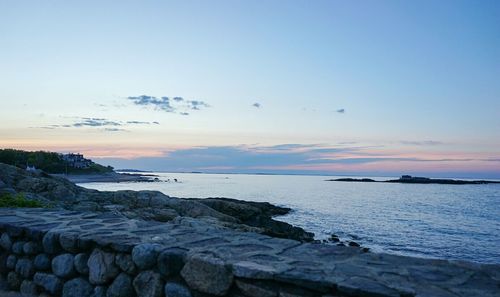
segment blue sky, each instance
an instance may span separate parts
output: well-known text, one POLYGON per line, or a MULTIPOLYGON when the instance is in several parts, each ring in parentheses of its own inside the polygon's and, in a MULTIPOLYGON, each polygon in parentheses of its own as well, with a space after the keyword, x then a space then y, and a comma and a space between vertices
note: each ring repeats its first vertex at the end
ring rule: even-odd
POLYGON ((2 16, 0 20, 1 109, 0 146, 61 151, 79 151, 119 167, 132 163, 143 169, 152 169, 141 157, 154 158, 168 170, 174 168, 198 170, 204 166, 244 172, 251 171, 353 173, 395 173, 411 171, 426 173, 500 177, 500 24, 500 3, 496 1, 137 1, 0 1, 2 16), (228 160, 206 164, 196 159, 201 149, 213 156, 227 156, 228 150, 239 153, 228 160), (316 149, 350 148, 354 146, 363 148, 322 157, 322 163, 307 161, 316 158, 316 149), (299 143, 307 148, 288 147, 271 157, 262 148, 299 143), (296 158, 297 149, 308 158, 296 158), (247 160, 255 160, 254 166, 247 165, 247 160))

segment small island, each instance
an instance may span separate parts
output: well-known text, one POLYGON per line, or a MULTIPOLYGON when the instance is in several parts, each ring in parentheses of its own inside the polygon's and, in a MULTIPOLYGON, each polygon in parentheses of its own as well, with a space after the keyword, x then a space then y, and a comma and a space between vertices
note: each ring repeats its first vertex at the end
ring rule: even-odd
POLYGON ((470 181, 466 180, 444 179, 434 179, 423 177, 415 177, 408 175, 403 175, 398 179, 382 181, 377 181, 372 179, 366 178, 362 178, 358 179, 354 178, 348 178, 330 179, 325 181, 357 182, 369 182, 392 183, 396 183, 419 184, 451 184, 455 185, 478 184, 491 184, 500 183, 500 181, 478 180, 472 180, 470 181))

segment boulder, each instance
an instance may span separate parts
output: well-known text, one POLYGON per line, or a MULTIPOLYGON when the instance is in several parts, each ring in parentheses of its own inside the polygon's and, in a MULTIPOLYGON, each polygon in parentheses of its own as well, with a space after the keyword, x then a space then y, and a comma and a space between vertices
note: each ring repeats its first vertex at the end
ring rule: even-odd
POLYGON ((11 269, 11 270, 15 269, 15 268, 17 261, 17 257, 14 255, 10 255, 6 258, 6 262, 5 264, 6 268, 11 269))
POLYGON ((168 297, 192 297, 190 290, 185 286, 176 282, 168 282, 165 286, 165 296, 168 297))
POLYGON ((94 287, 86 280, 82 278, 76 278, 66 282, 63 286, 62 293, 62 297, 91 297, 94 291, 94 287))
POLYGON ((14 254, 21 255, 24 253, 23 248, 23 247, 26 242, 22 241, 16 241, 18 242, 14 242, 12 246, 12 251, 14 254))
POLYGON ((86 254, 84 253, 80 253, 76 255, 74 259, 74 264, 75 270, 79 273, 83 275, 88 275, 89 272, 88 263, 89 256, 86 254))
POLYGON ((36 285, 33 281, 27 280, 23 280, 23 281, 20 286, 20 291, 21 295, 26 296, 37 296, 38 294, 37 286, 36 285))
POLYGON ((150 270, 148 271, 144 271, 138 274, 134 280, 133 285, 138 296, 145 297, 162 297, 164 288, 163 286, 163 282, 161 278, 160 274, 159 274, 150 270))
POLYGON ((4 250, 8 252, 11 250, 12 246, 12 241, 10 237, 7 233, 3 233, 0 238, 0 247, 4 250))
POLYGON ((17 273, 13 271, 12 271, 7 274, 7 283, 10 289, 16 291, 18 291, 20 287, 21 283, 21 279, 17 273))
POLYGON ((224 296, 232 285, 233 277, 231 269, 219 258, 213 255, 206 253, 196 253, 189 256, 187 262, 181 271, 181 275, 190 287, 202 292, 219 296, 224 296))
POLYGON ((118 275, 120 271, 115 262, 115 255, 112 253, 105 252, 97 248, 92 252, 89 258, 88 262, 89 272, 89 279, 90 283, 96 285, 100 285, 108 283, 118 275))
POLYGON ((171 248, 173 249, 168 249, 161 252, 158 257, 157 264, 159 270, 161 274, 167 277, 172 276, 179 274, 183 267, 184 266, 186 251, 181 249, 175 248, 171 248))
POLYGON ((59 243, 59 235, 55 233, 51 232, 47 232, 44 236, 42 240, 43 250, 44 248, 45 253, 52 254, 56 254, 60 252, 61 251, 61 247, 59 243))
POLYGON ((24 258, 18 260, 15 267, 15 272, 19 275, 24 278, 31 278, 35 272, 33 262, 29 259, 24 259, 24 258))
POLYGON ((55 257, 52 261, 52 270, 55 275, 62 278, 69 278, 75 275, 74 264, 74 256, 71 254, 66 253, 68 254, 63 254, 55 257))
POLYGON ((30 255, 34 255, 39 253, 42 249, 41 245, 39 243, 32 241, 28 242, 23 245, 23 250, 24 254, 30 255))
POLYGON ((136 274, 137 270, 137 269, 134 263, 130 254, 120 253, 118 255, 117 253, 115 260, 116 264, 120 267, 121 270, 131 275, 132 275, 136 274))
POLYGON ((93 294, 92 293, 91 297, 106 297, 107 288, 104 286, 96 286, 94 289, 93 294))
POLYGON ((62 289, 63 283, 58 277, 52 274, 38 272, 34 275, 33 279, 34 283, 43 288, 51 294, 54 295, 59 295, 62 289))
POLYGON ((60 235, 59 240, 60 246, 66 251, 72 253, 76 253, 79 251, 78 244, 78 235, 76 234, 66 233, 60 235))
POLYGON ((109 297, 121 297, 123 296, 132 297, 136 295, 134 289, 132 285, 132 278, 128 275, 127 274, 122 272, 117 276, 109 287, 106 296, 109 297))
POLYGON ((51 268, 51 261, 48 255, 46 254, 38 254, 34 259, 34 266, 36 270, 41 271, 47 270, 51 268))
POLYGON ((132 251, 132 259, 139 269, 143 270, 152 268, 156 265, 157 261, 158 252, 161 246, 156 244, 144 243, 146 244, 141 244, 134 247, 132 251))

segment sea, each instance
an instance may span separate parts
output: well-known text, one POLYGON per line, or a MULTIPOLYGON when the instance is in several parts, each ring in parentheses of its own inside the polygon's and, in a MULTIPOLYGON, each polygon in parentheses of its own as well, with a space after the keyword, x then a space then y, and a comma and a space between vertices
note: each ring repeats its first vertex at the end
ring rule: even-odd
MULTIPOLYGON (((250 201, 268 202, 294 210, 286 215, 274 218, 315 233, 315 239, 324 240, 334 234, 344 241, 354 241, 377 252, 420 257, 471 261, 481 263, 500 264, 500 184, 467 185, 369 183, 326 181, 340 176, 265 175, 236 174, 166 173, 147 173, 158 175, 160 182, 86 183, 80 185, 87 188, 110 191, 123 190, 156 190, 173 197, 190 198, 224 197, 250 201)), ((391 179, 386 177, 368 177, 377 180, 391 179)))

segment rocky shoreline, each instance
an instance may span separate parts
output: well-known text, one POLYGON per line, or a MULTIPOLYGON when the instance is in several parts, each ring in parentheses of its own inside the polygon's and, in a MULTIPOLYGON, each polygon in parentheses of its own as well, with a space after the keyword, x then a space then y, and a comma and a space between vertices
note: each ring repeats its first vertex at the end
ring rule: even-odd
POLYGON ((129 219, 139 219, 162 222, 169 222, 181 219, 185 217, 192 219, 192 224, 206 224, 222 229, 230 229, 247 232, 253 232, 281 238, 293 239, 305 242, 310 242, 314 240, 314 234, 284 222, 274 220, 273 216, 284 215, 292 209, 275 206, 269 203, 251 202, 225 198, 187 199, 172 197, 157 191, 101 191, 83 188, 64 178, 50 175, 40 172, 31 172, 12 166, 0 163, 0 193, 16 194, 20 193, 29 200, 34 200, 49 208, 83 211, 102 212, 110 212, 129 219))

